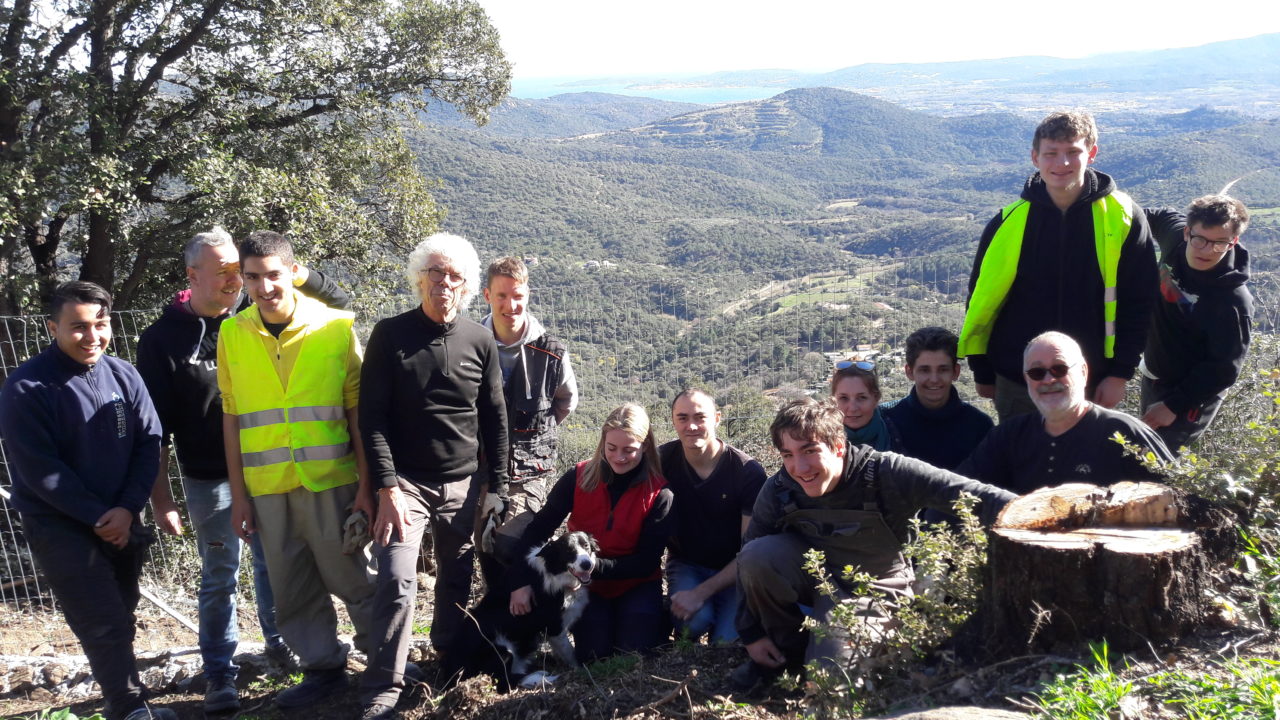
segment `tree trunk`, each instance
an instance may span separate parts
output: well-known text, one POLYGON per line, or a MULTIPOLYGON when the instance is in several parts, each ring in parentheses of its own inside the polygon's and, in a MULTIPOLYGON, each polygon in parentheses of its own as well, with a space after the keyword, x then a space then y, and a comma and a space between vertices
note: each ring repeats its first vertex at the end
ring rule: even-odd
POLYGON ((1120 650, 1177 641, 1206 617, 1213 570, 1227 554, 1212 546, 1222 542, 1224 515, 1192 512, 1193 502, 1163 484, 1123 482, 1106 488, 1078 483, 1043 489, 1012 501, 1001 514, 990 535, 987 636, 997 653, 1044 651, 1105 638, 1112 647, 1120 650))

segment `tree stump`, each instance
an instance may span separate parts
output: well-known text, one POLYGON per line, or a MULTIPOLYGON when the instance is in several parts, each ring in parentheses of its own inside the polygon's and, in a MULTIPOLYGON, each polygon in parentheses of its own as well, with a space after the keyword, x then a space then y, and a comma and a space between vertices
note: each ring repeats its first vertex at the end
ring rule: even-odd
POLYGON ((1226 535, 1220 528, 1202 527, 1204 513, 1193 511, 1187 497, 1162 484, 1124 482, 1108 487, 1074 483, 1040 490, 1009 502, 990 533, 987 641, 999 652, 1048 651, 1056 647, 1105 638, 1113 648, 1121 650, 1176 641, 1205 618, 1212 579, 1209 570, 1223 554, 1210 547, 1226 535))

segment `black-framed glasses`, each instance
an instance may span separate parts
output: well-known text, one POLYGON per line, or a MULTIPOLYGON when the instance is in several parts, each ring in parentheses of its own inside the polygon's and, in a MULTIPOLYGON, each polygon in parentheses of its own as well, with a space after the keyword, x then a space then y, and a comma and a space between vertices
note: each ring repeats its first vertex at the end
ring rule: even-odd
POLYGON ((1060 379, 1066 376, 1074 366, 1059 363, 1046 367, 1036 367, 1025 370, 1025 373, 1031 380, 1039 382, 1045 379, 1047 375, 1051 375, 1055 379, 1060 379))
POLYGON ((439 268, 432 267, 420 270, 419 274, 425 274, 431 282, 441 284, 446 284, 451 287, 459 287, 465 284, 466 278, 462 274, 454 272, 447 272, 439 268))
POLYGON ((1213 240, 1197 234, 1190 234, 1190 244, 1197 249, 1203 249, 1209 246, 1215 253, 1223 253, 1233 245, 1236 238, 1228 241, 1217 240, 1213 240))
POLYGON ((858 360, 845 360, 839 361, 835 364, 835 370, 843 370, 851 367, 865 371, 874 371, 875 365, 872 361, 858 360))

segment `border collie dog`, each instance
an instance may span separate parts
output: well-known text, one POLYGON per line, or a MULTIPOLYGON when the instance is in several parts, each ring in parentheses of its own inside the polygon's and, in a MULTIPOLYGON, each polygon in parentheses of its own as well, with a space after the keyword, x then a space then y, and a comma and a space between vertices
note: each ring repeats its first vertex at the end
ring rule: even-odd
POLYGON ((567 532, 543 546, 531 549, 525 560, 536 573, 537 581, 533 583, 532 610, 526 615, 514 616, 509 612, 510 595, 519 581, 511 571, 504 573, 501 581, 488 589, 479 604, 470 611, 471 617, 457 652, 447 653, 443 669, 446 677, 468 677, 483 673, 494 675, 503 691, 514 685, 533 687, 554 682, 556 678, 541 672, 530 672, 532 658, 545 634, 557 658, 568 665, 577 666, 568 632, 580 616, 588 600, 586 587, 596 566, 598 545, 588 533, 567 532))

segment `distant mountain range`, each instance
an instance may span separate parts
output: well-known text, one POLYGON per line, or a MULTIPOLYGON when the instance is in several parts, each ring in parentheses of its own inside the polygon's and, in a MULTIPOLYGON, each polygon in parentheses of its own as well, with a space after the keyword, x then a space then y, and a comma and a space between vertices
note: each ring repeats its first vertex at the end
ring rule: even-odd
MULTIPOLYGON (((680 266, 688 275, 765 270, 782 276, 836 266, 843 250, 863 254, 916 254, 953 249, 966 256, 991 213, 1017 195, 1030 172, 1029 147, 1035 119, 1007 112, 944 116, 912 110, 868 96, 830 88, 789 90, 764 100, 713 107, 676 106, 677 114, 654 118, 670 107, 651 100, 592 94, 507 103, 484 130, 431 126, 413 139, 425 173, 444 182, 435 195, 448 211, 445 227, 477 239, 485 248, 516 250, 552 258, 680 266)), ((1280 207, 1280 121, 1204 107, 1178 113, 1143 113, 1131 110, 1101 115, 1099 167, 1144 205, 1181 205, 1236 178, 1246 178, 1232 191, 1254 207, 1280 207)), ((1260 218, 1249 231, 1258 241, 1277 233, 1260 218)))
POLYGON ((944 114, 969 114, 986 111, 1038 112, 1047 107, 1082 105, 1099 110, 1131 109, 1164 111, 1185 110, 1203 105, 1263 116, 1280 116, 1280 32, 1246 39, 1217 42, 1190 48, 1114 53, 1074 59, 1029 56, 992 60, 907 64, 864 64, 825 73, 804 73, 786 70, 747 70, 688 77, 635 77, 516 82, 515 94, 525 97, 544 97, 563 92, 600 91, 670 100, 695 100, 704 104, 767 98, 790 88, 833 87, 871 95, 909 108, 944 114))

